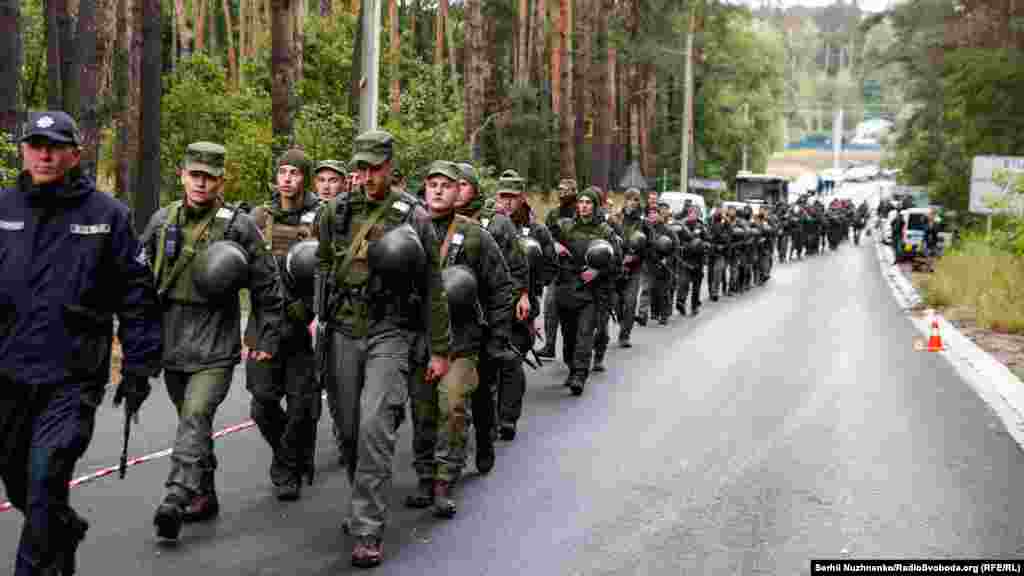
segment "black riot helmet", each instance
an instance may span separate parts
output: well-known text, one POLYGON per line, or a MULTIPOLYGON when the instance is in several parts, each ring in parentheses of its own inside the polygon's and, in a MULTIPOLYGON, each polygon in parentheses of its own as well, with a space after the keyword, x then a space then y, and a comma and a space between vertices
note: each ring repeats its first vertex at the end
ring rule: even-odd
POLYGON ((463 265, 456 265, 445 268, 442 272, 442 280, 448 301, 450 315, 455 319, 465 319, 475 317, 477 313, 478 299, 478 284, 475 276, 469 268, 463 265))
POLYGON ((630 252, 637 253, 642 251, 646 247, 648 238, 642 231, 637 230, 631 234, 627 241, 627 247, 630 252))
POLYGON ((601 270, 606 270, 610 268, 614 258, 614 248, 611 243, 603 239, 595 239, 590 242, 585 254, 585 259, 587 266, 594 269, 601 270))
POLYGON ((294 244, 289 250, 285 258, 284 272, 286 277, 286 281, 297 296, 308 298, 313 297, 314 287, 314 276, 318 263, 317 249, 319 244, 318 240, 306 240, 294 244))
POLYGON ((662 256, 668 256, 672 255, 674 248, 672 238, 667 235, 660 235, 655 239, 654 246, 656 251, 662 256))
POLYGON ((543 258, 543 252, 541 244, 534 238, 527 236, 521 236, 519 239, 520 244, 526 255, 531 268, 536 268, 541 262, 543 258))
POLYGON ((410 279, 424 273, 426 265, 426 256, 421 242, 415 230, 408 224, 403 224, 390 230, 377 240, 370 243, 367 254, 369 267, 373 273, 383 280, 410 279))
POLYGON ((244 284, 248 275, 249 256, 242 246, 232 241, 226 240, 212 242, 206 250, 196 256, 194 263, 193 281, 195 287, 200 294, 208 299, 214 300, 226 297, 238 291, 244 284))

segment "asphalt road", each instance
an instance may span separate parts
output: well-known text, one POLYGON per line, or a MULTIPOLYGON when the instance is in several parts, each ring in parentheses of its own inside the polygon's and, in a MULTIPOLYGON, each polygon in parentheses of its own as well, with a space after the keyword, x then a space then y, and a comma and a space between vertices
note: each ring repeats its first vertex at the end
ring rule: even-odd
MULTIPOLYGON (((811 557, 1004 557, 1024 555, 1024 499, 1017 498, 1017 478, 1024 477, 1024 455, 998 421, 941 356, 912 351, 913 327, 901 314, 881 276, 871 245, 844 245, 836 252, 778 266, 770 283, 741 296, 709 303, 698 318, 674 317, 667 327, 637 328, 632 350, 610 349, 607 374, 593 376, 582 397, 574 398, 561 384, 568 370, 558 362, 530 374, 525 413, 517 440, 499 445, 497 466, 487 478, 470 474, 462 485, 459 516, 447 522, 400 506, 413 487, 409 425, 403 427, 392 495, 394 521, 386 534, 383 574, 537 575, 598 574, 807 574, 811 557)), ((151 522, 169 466, 166 458, 132 467, 124 481, 112 476, 73 489, 71 503, 93 523, 79 555, 82 574, 243 575, 348 574, 351 542, 339 529, 349 499, 345 474, 336 466, 326 419, 321 424, 318 480, 297 503, 279 504, 268 491, 269 450, 253 428, 217 440, 222 517, 209 525, 186 527, 179 546, 157 544, 151 522)), ((176 427, 167 394, 157 387, 132 438, 133 455, 167 448, 176 427)), ((121 415, 106 405, 100 415, 96 437, 77 475, 118 462, 121 415)), ((218 428, 249 418, 242 372, 237 372, 234 387, 219 413, 218 428)), ((0 557, 12 566, 21 518, 17 512, 0 512, 0 557)))

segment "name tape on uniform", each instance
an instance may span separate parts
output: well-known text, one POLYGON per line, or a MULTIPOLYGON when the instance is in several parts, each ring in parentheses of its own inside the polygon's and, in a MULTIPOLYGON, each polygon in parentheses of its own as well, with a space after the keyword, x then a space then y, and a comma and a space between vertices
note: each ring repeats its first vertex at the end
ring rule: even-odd
POLYGON ((23 230, 25 225, 24 221, 8 221, 0 220, 0 230, 14 231, 23 230))
POLYGON ((110 234, 110 225, 105 223, 103 224, 84 225, 76 224, 70 224, 70 230, 72 234, 85 235, 110 234))

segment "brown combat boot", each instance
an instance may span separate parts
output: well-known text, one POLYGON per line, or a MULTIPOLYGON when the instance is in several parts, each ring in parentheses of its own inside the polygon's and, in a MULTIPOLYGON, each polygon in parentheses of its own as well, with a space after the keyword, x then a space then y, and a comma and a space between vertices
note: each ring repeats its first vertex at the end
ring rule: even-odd
POLYGON ((353 566, 363 568, 368 568, 377 566, 381 563, 383 546, 382 545, 382 540, 379 536, 369 535, 358 536, 351 555, 351 562, 353 566))

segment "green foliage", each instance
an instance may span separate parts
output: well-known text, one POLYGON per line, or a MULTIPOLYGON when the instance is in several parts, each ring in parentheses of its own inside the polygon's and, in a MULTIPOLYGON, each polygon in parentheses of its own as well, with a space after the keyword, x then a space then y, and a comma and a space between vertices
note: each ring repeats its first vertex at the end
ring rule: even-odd
POLYGON ((6 187, 12 185, 18 173, 17 157, 17 148, 8 133, 0 131, 0 187, 6 187))

